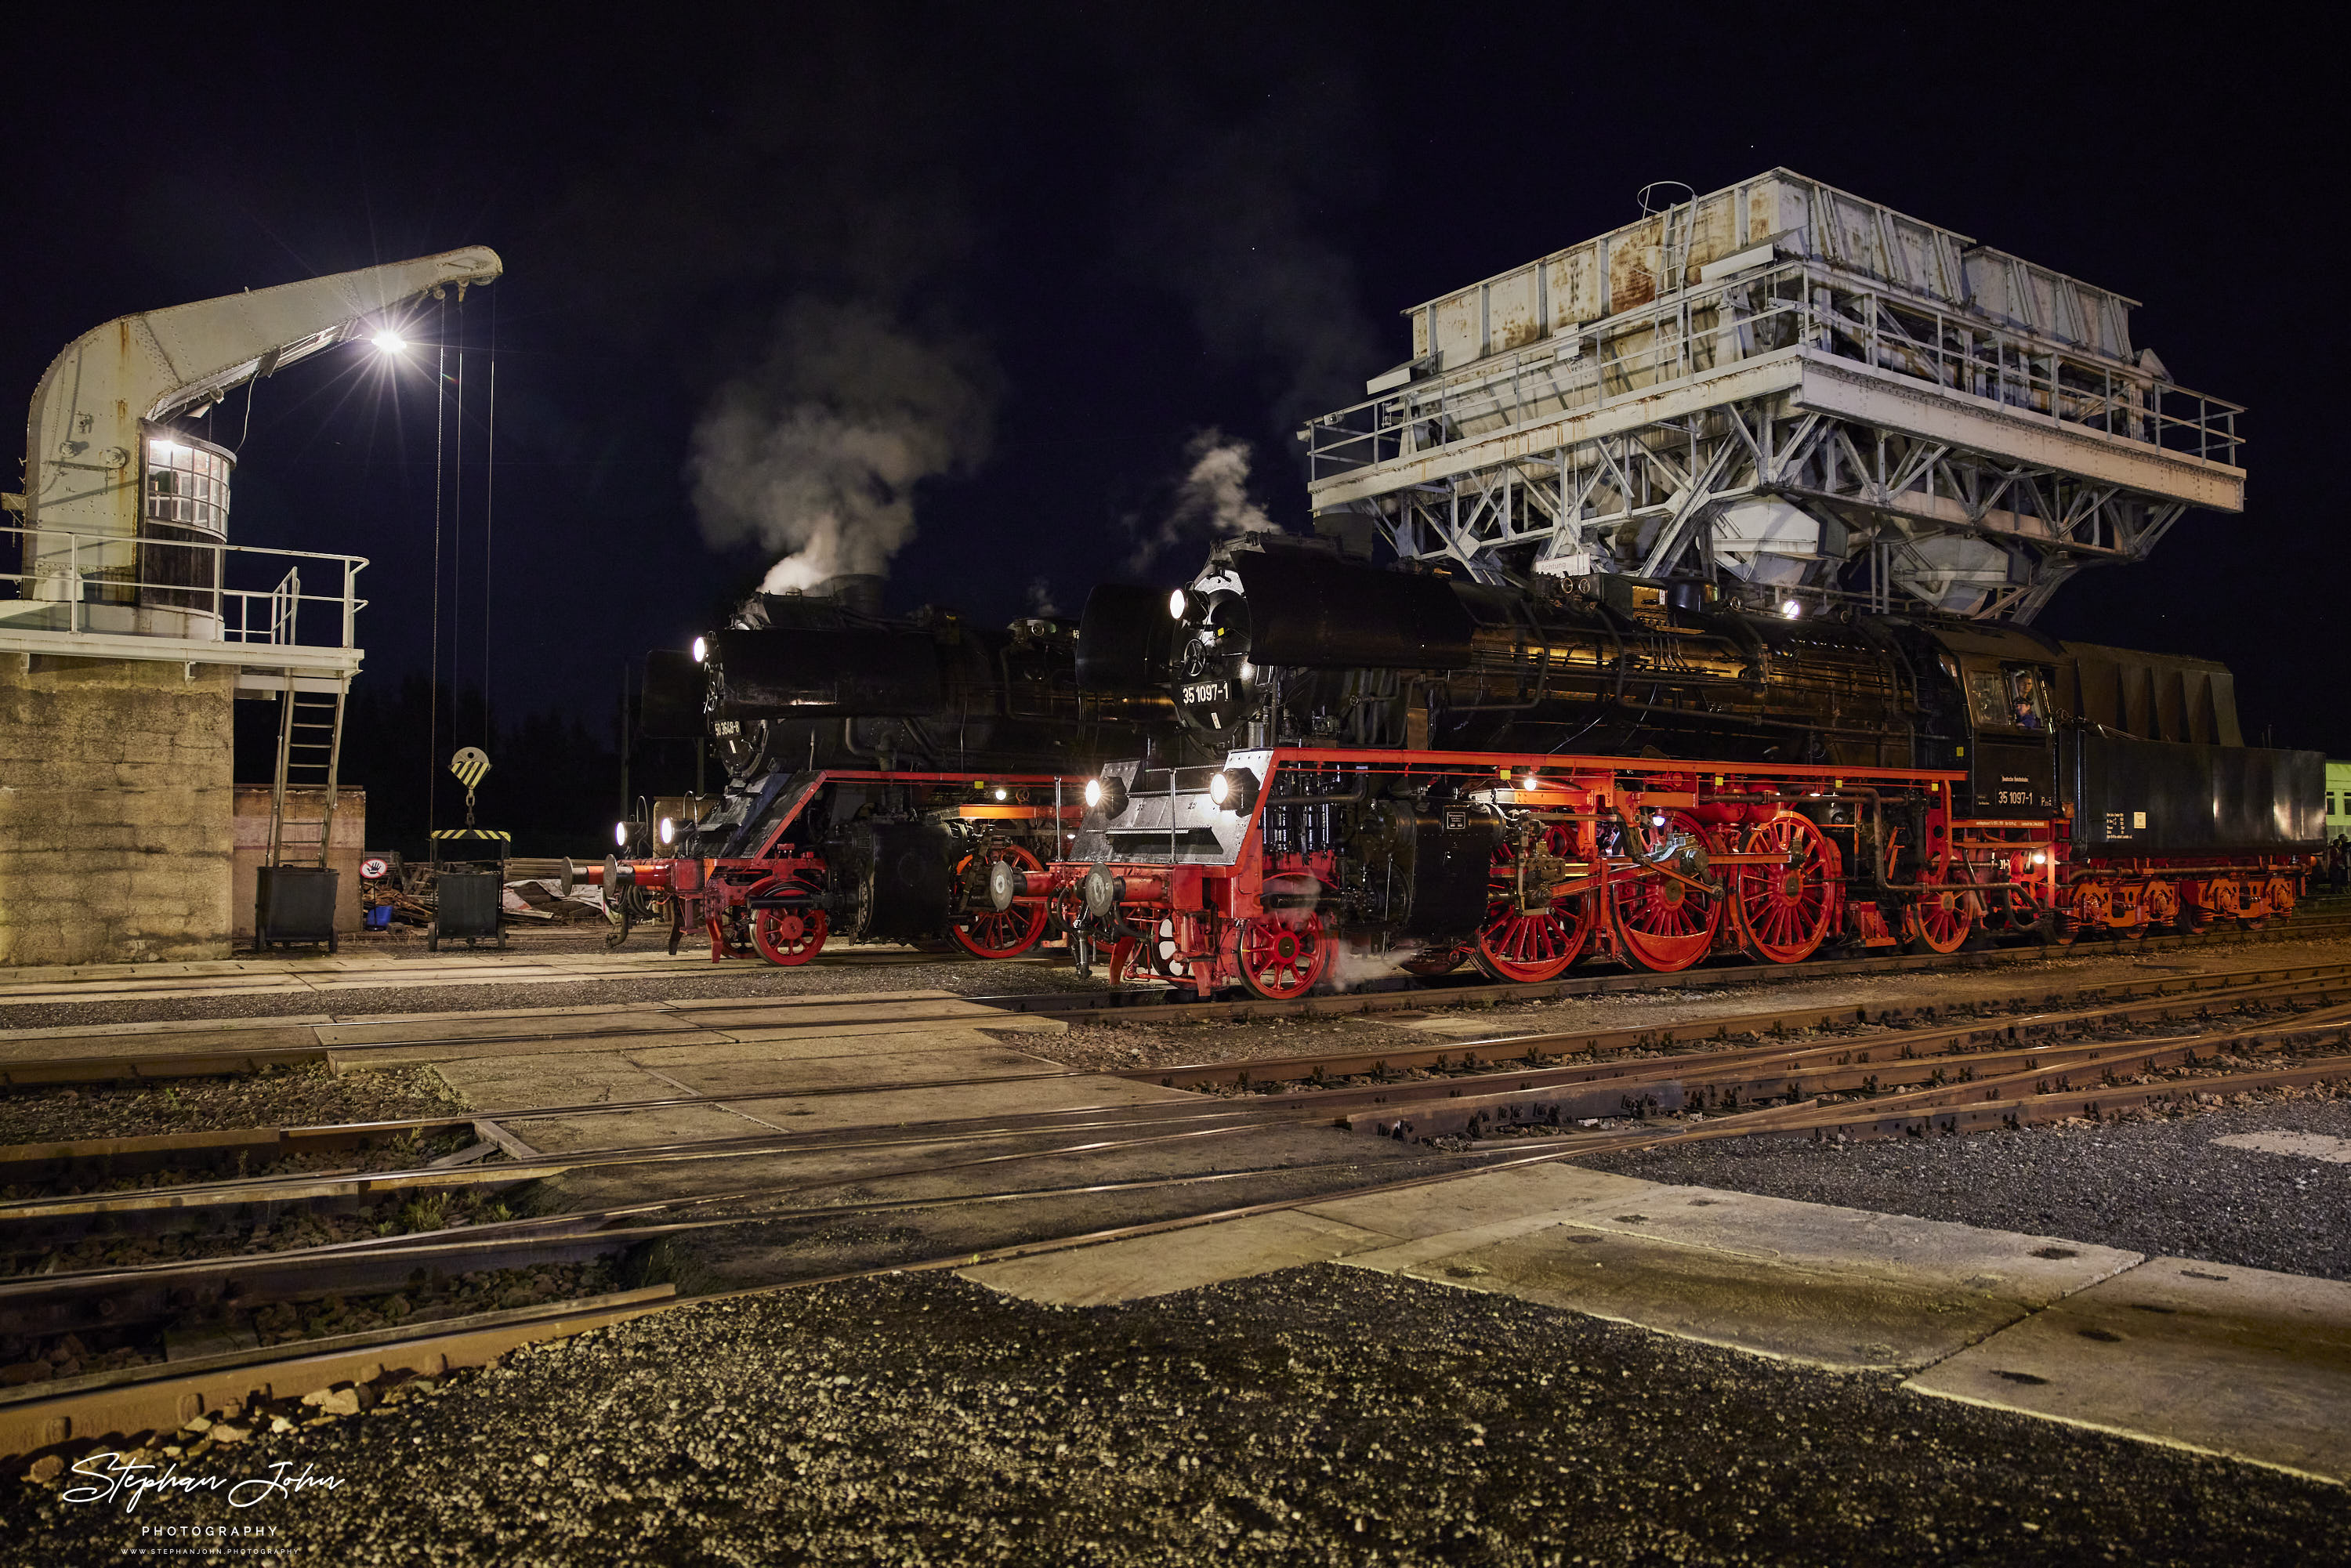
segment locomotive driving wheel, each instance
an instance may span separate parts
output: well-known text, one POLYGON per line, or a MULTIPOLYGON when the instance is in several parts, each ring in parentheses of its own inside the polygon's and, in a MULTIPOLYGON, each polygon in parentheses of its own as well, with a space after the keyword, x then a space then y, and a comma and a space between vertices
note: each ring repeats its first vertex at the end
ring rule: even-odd
MULTIPOLYGON (((1556 977, 1580 956, 1594 923, 1593 899, 1587 894, 1562 896, 1524 898, 1520 884, 1520 848, 1506 839, 1497 844, 1490 857, 1486 915, 1470 953, 1479 969, 1496 980, 1534 984, 1556 977)), ((1547 883, 1557 873, 1549 863, 1578 859, 1569 828, 1553 825, 1532 840, 1527 872, 1547 883)), ((1405 967, 1417 973, 1444 973, 1409 964, 1405 967)))
POLYGON ((1647 817, 1628 821, 1624 831, 1639 838, 1641 853, 1659 869, 1633 868, 1613 877, 1609 894, 1611 920, 1625 955, 1641 967, 1656 972, 1674 972, 1695 965, 1710 951, 1722 917, 1724 900, 1720 891, 1708 892, 1711 877, 1705 862, 1706 832, 1700 822, 1682 810, 1661 813, 1663 823, 1647 817))
MULTIPOLYGON (((820 907, 804 907, 749 910, 750 943, 760 956, 775 966, 792 967, 808 962, 823 947, 828 929, 826 914, 820 907)), ((815 896, 822 893, 822 873, 809 869, 799 869, 760 881, 749 890, 749 896, 815 896)))
POLYGON ((964 892, 967 907, 949 932, 956 943, 974 956, 985 959, 1012 958, 1034 946, 1044 936, 1049 916, 1044 902, 1016 903, 1000 909, 995 906, 989 884, 998 865, 1019 873, 1042 872, 1041 862, 1029 850, 1011 843, 996 842, 982 845, 960 860, 954 869, 954 885, 964 892))
POLYGON ((1329 965, 1330 946, 1318 915, 1309 912, 1301 918, 1287 911, 1280 915, 1245 917, 1236 922, 1233 941, 1237 972, 1244 988, 1267 999, 1286 1000, 1303 997, 1322 978, 1329 965))
POLYGON ((1770 961, 1788 965, 1811 956, 1828 935, 1834 909, 1831 888, 1840 878, 1835 850, 1817 825, 1798 812, 1783 811, 1751 828, 1744 847, 1745 854, 1779 856, 1783 864, 1739 866, 1733 885, 1740 914, 1754 952, 1770 961))
POLYGON ((1911 951, 1947 954, 1957 952, 1972 935, 1982 899, 1973 892, 1973 876, 1967 864, 1946 857, 1929 870, 1923 867, 1920 881, 1927 885, 1903 915, 1903 932, 1911 951))

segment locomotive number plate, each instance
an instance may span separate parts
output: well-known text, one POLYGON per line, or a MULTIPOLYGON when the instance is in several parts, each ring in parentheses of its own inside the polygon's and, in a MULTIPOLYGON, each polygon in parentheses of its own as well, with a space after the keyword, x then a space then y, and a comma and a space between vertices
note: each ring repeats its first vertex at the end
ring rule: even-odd
POLYGON ((1210 682, 1185 685, 1182 693, 1184 703, 1193 706, 1203 706, 1221 703, 1226 695, 1227 687, 1224 682, 1210 682))

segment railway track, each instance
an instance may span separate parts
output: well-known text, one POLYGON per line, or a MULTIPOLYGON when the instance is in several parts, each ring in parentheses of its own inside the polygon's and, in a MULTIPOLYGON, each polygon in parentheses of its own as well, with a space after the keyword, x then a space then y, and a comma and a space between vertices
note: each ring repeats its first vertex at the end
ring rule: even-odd
MULTIPOLYGON (((1782 966, 1733 962, 1664 975, 1643 971, 1572 975, 1546 984, 1487 983, 1458 978, 1384 977, 1347 992, 1279 1001, 1254 998, 1176 999, 1165 989, 969 996, 900 1015, 900 1023, 971 1024, 977 1009, 1000 1017, 1039 1016, 1068 1023, 1244 1021, 1290 1017, 1366 1015, 1478 1004, 1667 991, 2039 963, 2051 956, 2092 955, 2079 946, 2066 948, 2015 947, 1948 956, 1896 955, 1782 966)), ((378 1062, 423 1046, 448 1046, 455 1038, 438 1013, 350 1021, 303 1017, 185 1020, 10 1031, 5 1038, 21 1047, 54 1040, 56 1053, 0 1055, 0 1088, 31 1088, 193 1077, 236 1076, 285 1068, 378 1062)), ((653 1000, 622 1009, 578 1008, 509 1014, 467 1028, 464 1037, 472 1046, 528 1049, 596 1043, 613 1048, 661 1039, 689 1044, 716 1027, 763 1027, 789 1022, 802 1010, 843 1008, 841 997, 783 996, 653 1000)), ((2257 942, 2310 939, 2351 933, 2351 914, 2244 931, 2146 938, 2114 949, 2132 954, 2257 942)))
POLYGON ((1042 1013, 1071 1022, 1163 1022, 1218 1019, 1237 1021, 1297 1016, 1356 1014, 1492 1001, 1526 1001, 1635 992, 1653 992, 2036 963, 2056 958, 2136 954, 2246 943, 2317 939, 2351 935, 2351 914, 2330 915, 2251 928, 2141 938, 2122 943, 2061 946, 2022 946, 1948 955, 1900 954, 1776 965, 1733 958, 1677 972, 1574 972, 1543 983, 1490 982, 1461 977, 1384 977, 1343 991, 1283 1001, 1245 997, 1187 999, 1158 987, 1122 991, 989 995, 972 998, 1009 1011, 1042 1013))
MULTIPOLYGON (((823 1154, 904 1155, 904 1163, 699 1192, 692 1196, 278 1253, 0 1280, 0 1330, 19 1334, 217 1303, 239 1307, 411 1280, 425 1272, 623 1258, 664 1239, 716 1227, 1197 1188, 1360 1166, 1361 1159, 1222 1168, 1161 1177, 817 1202, 820 1194, 903 1177, 936 1177, 1236 1136, 1283 1124, 1346 1126, 1391 1140, 1452 1140, 1442 1170, 1371 1186, 1389 1191, 1460 1171, 1762 1132, 1814 1136, 1914 1136, 2159 1105, 2224 1084, 2232 1092, 2351 1076, 2351 964, 2283 966, 2075 988, 2071 1006, 1928 1021, 1853 1009, 1798 1009, 1635 1030, 1554 1032, 1453 1045, 1421 1063, 1354 1052, 1246 1064, 1136 1071, 1123 1076, 1211 1091, 1177 1102, 1092 1106, 946 1122, 609 1148, 392 1172, 314 1173, 185 1183, 161 1190, 25 1200, 0 1207, 0 1246, 54 1239, 102 1216, 235 1217, 285 1207, 478 1186, 502 1189, 567 1172, 823 1154), (1496 1134, 1570 1127, 1538 1147, 1496 1134)), ((659 1283, 455 1318, 417 1333, 378 1329, 0 1391, 0 1447, 21 1453, 89 1432, 184 1423, 189 1405, 278 1397, 269 1391, 381 1378, 388 1368, 422 1375, 656 1309, 674 1293, 659 1283)), ((1268 1210, 1276 1201, 922 1260, 913 1266, 947 1267, 1268 1210)), ((266 1147, 349 1148, 465 1118, 284 1129, 266 1147)), ((497 1112, 507 1123, 767 1098, 733 1093, 497 1112)), ((96 1150, 0 1153, 0 1170, 31 1177, 40 1162, 87 1175, 96 1150)), ((266 1146, 264 1138, 216 1136, 207 1152, 266 1146)), ((913 1084, 843 1085, 824 1093, 883 1092, 913 1084)))

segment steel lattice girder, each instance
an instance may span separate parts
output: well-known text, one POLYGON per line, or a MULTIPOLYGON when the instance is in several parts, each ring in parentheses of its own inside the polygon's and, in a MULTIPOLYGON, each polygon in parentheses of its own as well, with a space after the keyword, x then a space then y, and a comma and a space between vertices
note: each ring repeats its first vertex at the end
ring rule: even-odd
POLYGON ((2001 412, 1954 409, 1906 389, 1846 385, 1870 370, 1796 352, 1740 368, 1747 395, 1716 402, 1724 388, 1688 389, 1441 447, 1420 457, 1316 485, 1319 505, 1373 502, 1399 556, 1455 559, 1480 576, 1496 574, 1495 550, 1527 544, 1546 563, 1587 551, 1593 568, 1653 577, 1708 571, 1703 525, 1726 502, 1769 496, 1835 516, 1860 542, 1907 546, 1941 534, 1983 538, 2010 549, 2025 579, 1979 609, 1977 615, 2028 620, 2064 580, 2085 563, 2141 559, 2190 504, 2241 510, 2242 471, 2001 412))
POLYGON ((1928 599, 1964 578, 1975 616, 2029 620, 2065 578, 2086 563, 2140 559, 2189 507, 2242 510, 2235 406, 2174 387, 2151 368, 2008 328, 1990 328, 1810 264, 1792 264, 1594 324, 1554 348, 1479 362, 1317 420, 1305 428, 1317 511, 1371 511, 1405 559, 1449 559, 1487 578, 1511 565, 1571 575, 1592 570, 1647 577, 1723 574, 1708 529, 1726 507, 1749 500, 1778 501, 1836 529, 1851 549, 1774 559, 1779 569, 1801 562, 1805 594, 1888 601, 1896 591, 1928 599))

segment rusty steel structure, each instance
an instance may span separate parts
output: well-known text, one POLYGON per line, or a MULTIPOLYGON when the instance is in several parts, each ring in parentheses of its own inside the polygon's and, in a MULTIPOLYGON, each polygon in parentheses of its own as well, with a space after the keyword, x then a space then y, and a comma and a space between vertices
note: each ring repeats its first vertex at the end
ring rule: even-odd
POLYGON ((1520 574, 1710 581, 1738 601, 1803 612, 1828 603, 2027 622, 2082 568, 2143 559, 2188 508, 2243 509, 2239 406, 2177 386, 2156 354, 2131 342, 2128 299, 1782 169, 1687 202, 1411 309, 1413 358, 1367 384, 1368 401, 1317 417, 1302 430, 1319 529, 1367 549, 1374 530, 1404 560, 1453 566, 1488 582, 1520 574))

